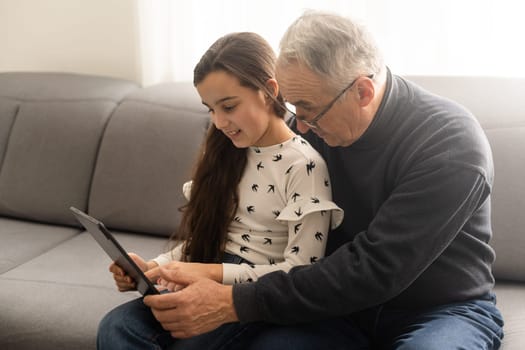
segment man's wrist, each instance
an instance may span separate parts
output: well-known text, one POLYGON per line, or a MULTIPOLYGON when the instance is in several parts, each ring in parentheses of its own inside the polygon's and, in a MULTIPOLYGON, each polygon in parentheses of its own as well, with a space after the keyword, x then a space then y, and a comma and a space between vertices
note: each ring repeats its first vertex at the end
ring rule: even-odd
POLYGON ((225 319, 225 323, 235 322, 239 321, 235 307, 233 301, 233 293, 232 289, 233 289, 231 285, 224 285, 221 289, 223 304, 224 313, 225 319))

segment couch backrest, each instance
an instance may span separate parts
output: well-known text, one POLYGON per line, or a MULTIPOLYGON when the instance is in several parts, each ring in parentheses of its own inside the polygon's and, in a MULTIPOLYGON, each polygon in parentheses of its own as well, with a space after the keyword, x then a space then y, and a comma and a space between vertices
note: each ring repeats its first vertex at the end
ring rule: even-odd
POLYGON ((190 179, 192 166, 195 160, 209 121, 209 117, 194 87, 189 82, 164 84, 135 91, 124 99, 109 121, 100 149, 89 201, 89 211, 109 226, 120 230, 133 231, 164 235, 170 235, 176 228, 180 218, 178 209, 186 202, 182 193, 182 184, 190 179))
POLYGON ((0 78, 0 215, 45 222, 64 224, 74 224, 74 220, 67 209, 72 205, 86 209, 93 170, 100 141, 107 122, 123 97, 137 88, 136 84, 120 80, 72 74, 38 73, 1 73, 0 78))
POLYGON ((431 91, 454 100, 466 106, 477 117, 485 131, 491 145, 494 159, 495 173, 492 201, 493 237, 491 244, 496 252, 496 261, 494 265, 494 273, 497 278, 502 279, 525 281, 525 134, 525 79, 511 78, 481 77, 432 77, 412 76, 407 78, 431 91))

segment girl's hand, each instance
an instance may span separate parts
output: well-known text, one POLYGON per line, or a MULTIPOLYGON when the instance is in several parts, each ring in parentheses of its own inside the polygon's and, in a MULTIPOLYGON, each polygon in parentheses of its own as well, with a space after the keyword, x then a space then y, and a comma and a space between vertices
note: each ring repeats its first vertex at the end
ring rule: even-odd
MULTIPOLYGON (((109 266, 109 271, 113 273, 113 277, 116 283, 118 290, 122 292, 136 290, 136 283, 133 278, 126 273, 123 269, 114 262, 109 266)), ((130 252, 129 255, 134 261, 141 270, 145 272, 154 268, 158 266, 156 263, 152 261, 147 262, 142 258, 136 254, 130 252)))
MULTIPOLYGON (((222 264, 189 263, 183 262, 175 261, 163 266, 164 269, 173 271, 177 271, 198 278, 204 278, 211 279, 222 284, 222 264)), ((157 284, 163 288, 173 292, 182 289, 182 286, 180 286, 171 281, 158 277, 160 277, 160 268, 156 267, 148 271, 146 275, 149 279, 157 278, 157 284)))

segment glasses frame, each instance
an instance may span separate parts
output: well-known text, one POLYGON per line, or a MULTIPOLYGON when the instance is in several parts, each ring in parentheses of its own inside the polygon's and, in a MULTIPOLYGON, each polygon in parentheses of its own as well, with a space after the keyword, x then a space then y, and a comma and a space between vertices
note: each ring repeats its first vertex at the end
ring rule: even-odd
MULTIPOLYGON (((306 125, 310 128, 315 129, 319 129, 318 123, 320 119, 324 117, 333 106, 337 100, 355 84, 357 80, 363 76, 359 76, 343 89, 339 94, 335 96, 333 100, 324 107, 315 117, 310 120, 306 120, 298 117, 297 114, 291 111, 287 107, 287 109, 297 120, 306 125)), ((374 74, 370 74, 372 75, 365 76, 365 77, 373 80, 374 74)))

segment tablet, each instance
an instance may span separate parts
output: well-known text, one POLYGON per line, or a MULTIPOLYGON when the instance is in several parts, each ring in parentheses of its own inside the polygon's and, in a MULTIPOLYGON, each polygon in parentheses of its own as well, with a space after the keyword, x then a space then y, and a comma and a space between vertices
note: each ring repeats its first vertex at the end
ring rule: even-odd
POLYGON ((124 270, 128 275, 135 280, 137 289, 142 295, 159 294, 159 292, 153 283, 147 278, 143 272, 132 259, 108 230, 103 223, 74 207, 69 208, 80 223, 93 237, 114 262, 124 270))

